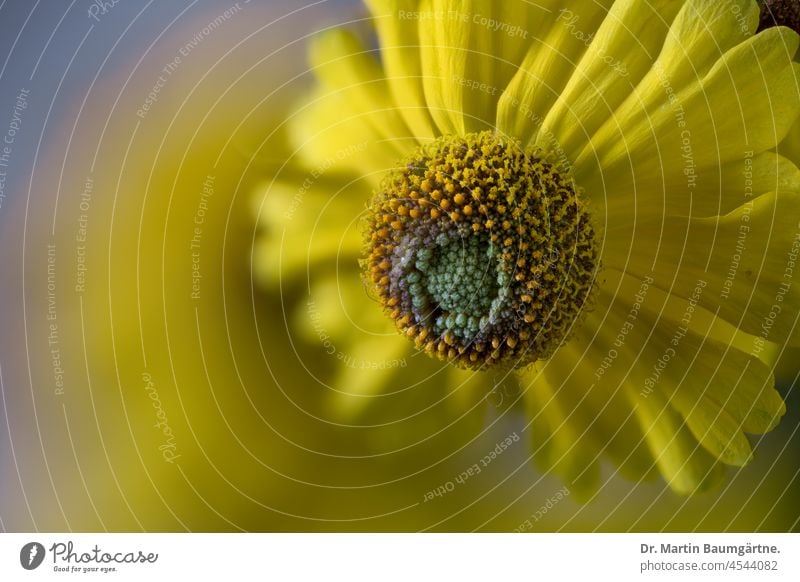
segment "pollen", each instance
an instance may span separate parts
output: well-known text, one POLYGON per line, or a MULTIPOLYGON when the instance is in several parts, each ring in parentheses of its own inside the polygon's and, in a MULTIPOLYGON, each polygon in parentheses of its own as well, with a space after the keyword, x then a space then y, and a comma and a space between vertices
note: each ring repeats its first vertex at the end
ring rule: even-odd
POLYGON ((465 368, 480 369, 497 366, 520 367, 550 356, 567 338, 571 328, 590 300, 599 263, 595 232, 580 190, 559 163, 540 150, 525 150, 518 142, 486 131, 461 137, 444 137, 422 147, 386 176, 370 203, 366 223, 365 276, 375 296, 401 332, 426 353, 465 368), (407 192, 418 194, 409 200, 407 192))

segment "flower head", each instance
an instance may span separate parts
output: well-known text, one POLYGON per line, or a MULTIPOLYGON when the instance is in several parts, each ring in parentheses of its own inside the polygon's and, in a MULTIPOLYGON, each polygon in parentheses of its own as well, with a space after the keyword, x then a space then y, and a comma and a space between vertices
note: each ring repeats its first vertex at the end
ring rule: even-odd
POLYGON ((378 297, 400 330, 427 352, 465 367, 478 369, 502 363, 518 367, 549 356, 562 343, 592 289, 598 259, 594 231, 572 180, 553 163, 537 152, 524 152, 518 142, 486 132, 459 137, 444 137, 415 151, 398 170, 390 171, 371 203, 367 266, 378 297))
MULTIPOLYGON (((563 9, 558 2, 473 2, 466 0, 368 0, 380 41, 379 58, 353 35, 339 29, 320 36, 311 49, 318 85, 291 125, 299 155, 308 168, 325 167, 334 195, 319 194, 317 224, 341 233, 339 246, 308 241, 306 227, 297 226, 291 245, 315 260, 312 279, 359 303, 358 313, 373 313, 357 284, 359 257, 372 295, 405 338, 381 332, 359 340, 365 350, 396 355, 429 352, 462 368, 451 387, 477 378, 478 393, 492 391, 491 369, 516 370, 534 456, 541 468, 559 473, 575 491, 591 491, 601 485, 600 459, 611 459, 623 475, 640 480, 661 474, 675 492, 693 493, 717 483, 724 466, 748 464, 753 448, 746 435, 770 432, 786 409, 774 386, 773 369, 783 347, 800 345, 800 286, 793 282, 799 232, 800 173, 793 163, 774 151, 799 115, 797 34, 781 25, 756 33, 761 15, 755 0, 604 1, 563 9), (367 223, 365 244, 352 229, 342 227, 342 216, 367 223), (325 271, 325 256, 347 267, 325 271)), ((337 388, 375 396, 404 381, 400 375, 357 377, 347 370, 337 388)), ((267 228, 259 248, 269 254, 277 237, 267 228)), ((272 216, 263 220, 287 240, 272 216)), ((279 262, 263 259, 267 271, 279 262)), ((426 366, 418 357, 408 367, 426 366)), ((353 323, 342 315, 342 330, 353 323)))

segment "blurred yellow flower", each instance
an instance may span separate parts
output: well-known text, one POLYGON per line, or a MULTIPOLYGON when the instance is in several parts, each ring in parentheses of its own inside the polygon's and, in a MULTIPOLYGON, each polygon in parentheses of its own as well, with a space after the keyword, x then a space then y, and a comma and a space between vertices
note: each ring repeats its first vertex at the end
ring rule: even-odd
MULTIPOLYGON (((541 468, 558 473, 575 492, 586 494, 600 485, 600 460, 606 456, 631 480, 663 476, 674 491, 686 494, 709 488, 728 465, 743 466, 753 458, 747 434, 763 434, 775 427, 786 408, 774 385, 773 368, 784 347, 800 344, 796 326, 800 289, 793 281, 800 237, 800 176, 794 163, 773 151, 797 118, 800 101, 792 58, 798 46, 798 34, 779 26, 756 33, 760 9, 754 0, 606 1, 567 7, 558 1, 485 3, 463 0, 368 0, 381 48, 375 49, 341 28, 317 36, 310 49, 317 87, 289 122, 296 153, 256 200, 261 232, 254 251, 254 268, 262 284, 300 294, 289 329, 317 343, 339 366, 330 390, 332 409, 347 419, 376 403, 400 404, 425 390, 451 405, 454 417, 478 409, 504 378, 515 377, 527 412, 533 454, 541 468), (459 366, 424 357, 425 349, 459 366), (362 235, 365 222, 370 227, 366 252, 362 235), (421 348, 396 335, 397 326, 421 348)), ((500 396, 518 398, 514 388, 500 396)))

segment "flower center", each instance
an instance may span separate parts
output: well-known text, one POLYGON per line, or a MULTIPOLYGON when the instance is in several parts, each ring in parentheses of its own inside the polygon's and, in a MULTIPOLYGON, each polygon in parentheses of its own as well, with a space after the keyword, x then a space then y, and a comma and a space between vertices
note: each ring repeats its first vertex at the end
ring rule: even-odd
POLYGON ((800 2, 797 0, 759 0, 759 5, 761 9, 760 17, 760 21, 758 29, 759 32, 765 29, 776 26, 785 26, 790 28, 796 32, 800 33, 800 2))
POLYGON ((588 214, 579 197, 579 191, 567 173, 540 151, 524 151, 518 142, 486 132, 459 137, 443 137, 417 150, 401 167, 390 172, 370 203, 367 231, 367 276, 379 300, 399 329, 425 351, 469 369, 500 364, 518 367, 549 356, 564 340, 591 293, 598 261, 594 232, 588 214))

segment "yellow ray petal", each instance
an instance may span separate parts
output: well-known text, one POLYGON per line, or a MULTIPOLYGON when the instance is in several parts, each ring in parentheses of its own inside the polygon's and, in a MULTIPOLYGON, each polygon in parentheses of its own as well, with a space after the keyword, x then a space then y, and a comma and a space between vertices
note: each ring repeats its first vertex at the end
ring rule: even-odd
MULTIPOLYGON (((256 198, 256 211, 259 223, 259 237, 253 251, 253 267, 256 278, 265 286, 275 286, 282 280, 303 277, 308 269, 320 266, 336 267, 338 261, 344 261, 354 266, 363 244, 358 226, 359 217, 369 192, 363 183, 353 182, 344 192, 331 177, 318 176, 316 180, 310 174, 294 183, 278 181, 259 187, 266 193, 256 198)), ((350 184, 349 180, 343 179, 342 184, 350 184)))
MULTIPOLYGON (((720 55, 718 41, 710 45, 719 57, 707 73, 699 67, 708 65, 701 50, 688 56, 679 48, 664 51, 649 73, 627 100, 592 137, 575 162, 577 178, 585 184, 602 181, 615 183, 618 175, 635 171, 638 184, 657 182, 666 171, 684 179, 685 188, 693 188, 694 174, 704 168, 715 168, 773 147, 785 136, 796 119, 800 102, 796 79, 798 65, 791 63, 791 56, 798 47, 798 35, 785 28, 773 28, 750 38, 738 37, 745 40, 720 55), (698 73, 697 78, 686 79, 686 72, 694 66, 698 73)), ((613 197, 620 192, 608 192, 613 197)), ((725 41, 729 35, 720 35, 725 41)))
POLYGON ((421 139, 428 139, 436 136, 435 126, 426 105, 422 79, 422 65, 420 59, 420 44, 417 18, 413 17, 418 8, 419 0, 365 0, 371 11, 381 44, 381 57, 393 99, 400 113, 415 136, 421 139))
POLYGON ((403 387, 395 379, 401 377, 406 381, 408 376, 403 373, 407 368, 403 365, 410 353, 410 344, 396 334, 392 336, 350 338, 341 338, 342 344, 334 344, 335 356, 339 362, 326 398, 329 410, 338 418, 344 420, 356 418, 371 406, 381 406, 374 400, 386 392, 394 392, 403 387))
POLYGON ((683 418, 671 408, 662 394, 655 392, 647 398, 643 398, 640 393, 628 386, 627 391, 651 452, 661 472, 672 489, 681 494, 690 494, 704 491, 709 489, 719 482, 723 474, 723 468, 707 451, 700 446, 685 424, 683 418))
POLYGON ((517 2, 486 2, 478 0, 421 0, 418 17, 424 89, 428 106, 441 134, 461 134, 494 128, 496 104, 505 87, 518 69, 529 42, 530 30, 536 20, 547 16, 548 8, 537 3, 517 2))
POLYGON ((565 379, 555 374, 543 372, 547 365, 534 364, 520 374, 526 410, 528 415, 533 455, 538 466, 545 471, 551 471, 560 476, 571 490, 580 498, 586 498, 596 489, 599 482, 598 444, 588 435, 572 413, 574 409, 569 397, 564 397, 565 379))
POLYGON ((588 49, 545 119, 537 138, 538 144, 552 149, 555 141, 558 148, 566 153, 567 158, 574 161, 592 135, 608 120, 610 115, 628 98, 639 80, 649 71, 663 44, 671 23, 682 3, 668 0, 651 1, 632 0, 615 3, 597 30, 583 31, 583 21, 566 20, 555 25, 568 27, 586 37, 592 35, 588 49))
MULTIPOLYGON (((571 443, 571 447, 586 447, 585 440, 589 440, 595 444, 587 450, 598 461, 605 457, 612 461, 621 474, 632 480, 652 479, 655 475, 655 464, 647 448, 638 422, 628 401, 620 374, 597 377, 598 370, 602 370, 602 363, 608 352, 608 338, 594 335, 595 326, 589 325, 558 351, 543 367, 550 382, 562 386, 554 397, 561 400, 569 411, 565 420, 583 428, 582 437, 571 443)), ((529 372, 521 372, 524 378, 529 372)))
POLYGON ((733 419, 713 401, 707 401, 700 405, 686 406, 684 399, 676 398, 673 404, 676 410, 683 415, 691 432, 708 451, 723 462, 731 465, 744 466, 752 460, 752 449, 747 438, 741 430, 741 425, 733 419))
MULTIPOLYGON (((661 220, 661 216, 672 215, 692 217, 707 217, 727 214, 750 199, 772 191, 800 188, 800 171, 790 160, 773 152, 765 152, 758 154, 748 155, 719 166, 695 169, 690 172, 663 172, 659 175, 642 176, 635 167, 630 168, 630 173, 615 173, 612 191, 607 192, 611 199, 592 205, 598 209, 597 215, 613 225, 618 237, 625 230, 624 225, 629 225, 628 235, 633 232, 632 226, 638 221, 661 220), (619 203, 624 192, 626 203, 619 203)), ((590 192, 602 191, 603 183, 585 185, 590 192)))
POLYGON ((497 127, 499 132, 518 138, 527 146, 534 141, 544 118, 571 78, 579 61, 586 51, 597 28, 607 14, 611 1, 568 7, 554 4, 546 15, 536 21, 536 27, 531 30, 530 45, 520 68, 509 83, 498 102, 497 127))
POLYGON ((765 194, 721 217, 690 219, 670 216, 661 221, 643 221, 631 231, 610 230, 605 240, 604 261, 610 266, 641 276, 653 273, 658 286, 679 296, 690 297, 698 279, 706 281, 707 285, 699 303, 747 332, 768 341, 779 343, 789 340, 795 346, 800 340, 800 326, 796 325, 800 303, 800 289, 795 280, 798 270, 797 258, 800 251, 800 223, 798 217, 800 194, 789 191, 765 194))
POLYGON ((374 54, 349 32, 337 29, 320 34, 311 45, 310 60, 319 83, 307 104, 300 108, 290 123, 290 131, 293 142, 310 167, 324 163, 332 167, 356 171, 361 175, 380 175, 417 146, 418 142, 395 107, 386 79, 374 54))
POLYGON ((772 428, 786 410, 775 389, 771 368, 753 354, 739 350, 748 347, 747 338, 733 337, 730 344, 725 339, 727 333, 736 333, 732 327, 715 320, 712 315, 698 307, 697 299, 703 288, 701 283, 690 299, 682 300, 661 292, 651 285, 644 287, 640 280, 627 276, 618 279, 620 289, 613 302, 617 307, 609 311, 606 325, 621 332, 615 345, 618 355, 614 364, 628 371, 627 384, 644 401, 658 392, 683 416, 689 429, 703 446, 722 461, 730 464, 743 465, 750 461, 750 446, 742 431, 766 432, 772 428), (638 295, 637 309, 624 314, 621 308, 627 304, 625 297, 638 295))

